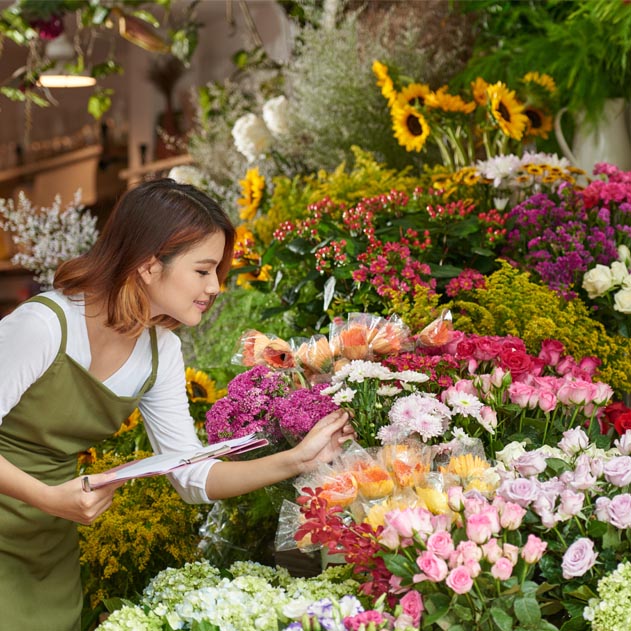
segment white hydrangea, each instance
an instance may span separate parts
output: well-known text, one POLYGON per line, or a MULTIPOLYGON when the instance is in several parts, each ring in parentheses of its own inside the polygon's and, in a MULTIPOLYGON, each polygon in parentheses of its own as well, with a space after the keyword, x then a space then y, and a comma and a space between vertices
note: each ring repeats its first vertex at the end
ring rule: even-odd
POLYGON ((597 590, 599 598, 590 599, 588 606, 584 609, 583 617, 591 623, 592 631, 628 631, 631 614, 631 562, 620 563, 612 573, 604 577, 599 581, 597 590))
POLYGON ((261 118, 252 113, 248 113, 240 117, 235 123, 232 130, 232 135, 237 149, 249 162, 253 162, 266 153, 271 145, 272 139, 270 132, 261 118))
POLYGON ((100 631, 161 631, 163 627, 162 621, 157 615, 150 611, 147 614, 140 606, 126 606, 114 612, 98 627, 100 631))
POLYGON ((270 99, 263 105, 262 112, 264 122, 271 133, 275 136, 281 136, 288 132, 288 114, 289 102, 285 96, 283 95, 270 99))
POLYGON ((56 196, 51 207, 35 208, 22 190, 19 194, 17 208, 12 200, 0 199, 0 227, 10 232, 18 251, 11 259, 14 264, 34 272, 35 279, 43 289, 49 289, 52 285, 55 271, 60 263, 80 255, 90 249, 99 234, 95 224, 97 220, 81 203, 81 190, 78 189, 71 203, 62 211, 60 196, 56 196))

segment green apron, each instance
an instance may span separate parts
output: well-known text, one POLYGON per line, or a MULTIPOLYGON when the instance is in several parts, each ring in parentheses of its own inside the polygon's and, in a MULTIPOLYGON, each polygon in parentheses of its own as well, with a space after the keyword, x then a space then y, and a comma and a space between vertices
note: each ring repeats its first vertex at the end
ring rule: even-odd
MULTIPOLYGON (((42 295, 30 300, 47 305, 56 313, 60 321, 62 337, 59 351, 52 365, 24 394, 18 403, 3 420, 0 426, 0 455, 30 475, 50 485, 57 485, 76 477, 77 454, 117 431, 155 381, 158 360, 155 330, 151 328, 152 372, 136 397, 118 397, 66 353, 67 324, 64 312, 58 304, 42 295)), ((8 630, 49 631, 74 631, 79 629, 82 603, 77 525, 67 520, 49 515, 29 505, 0 494, 0 628, 8 630)))

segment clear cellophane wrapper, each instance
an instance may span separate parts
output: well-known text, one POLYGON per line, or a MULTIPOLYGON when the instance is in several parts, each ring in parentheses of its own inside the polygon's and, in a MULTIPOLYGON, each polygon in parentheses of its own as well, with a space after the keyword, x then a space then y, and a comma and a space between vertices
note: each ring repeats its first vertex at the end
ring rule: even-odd
POLYGON ((303 373, 305 377, 311 384, 326 383, 330 381, 333 372, 334 362, 333 352, 327 337, 321 334, 317 334, 309 338, 291 338, 290 344, 296 365, 303 373))
POLYGON ((388 318, 366 313, 349 313, 347 320, 338 318, 331 323, 329 335, 330 344, 335 358, 341 357, 350 360, 376 360, 388 355, 394 355, 413 349, 414 345, 413 339, 408 328, 398 316, 392 316, 388 318))
POLYGON ((264 364, 272 369, 289 369, 294 368, 295 362, 292 348, 288 342, 274 335, 267 335, 255 329, 249 329, 242 334, 240 338, 237 352, 232 356, 232 363, 250 367, 264 364))
POLYGON ((450 343, 454 335, 452 315, 449 309, 443 309, 440 315, 424 327, 416 337, 418 343, 421 347, 432 348, 438 348, 450 343))

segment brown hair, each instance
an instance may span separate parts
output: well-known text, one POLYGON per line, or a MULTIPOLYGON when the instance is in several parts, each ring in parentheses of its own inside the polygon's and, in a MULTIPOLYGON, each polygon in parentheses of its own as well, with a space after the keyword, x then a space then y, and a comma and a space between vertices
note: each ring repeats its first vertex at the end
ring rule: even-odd
POLYGON ((111 213, 101 234, 89 252, 61 264, 55 273, 54 287, 70 297, 83 292, 86 302, 106 301, 107 307, 107 325, 119 332, 135 336, 148 326, 156 324, 172 329, 181 323, 165 314, 151 320, 149 300, 144 285, 137 270, 154 256, 166 266, 174 258, 200 242, 211 234, 221 231, 225 234, 225 247, 217 272, 220 283, 225 281, 231 266, 235 237, 235 231, 227 215, 215 201, 193 186, 178 183, 171 179, 165 178, 144 183, 126 192, 120 199, 111 213))

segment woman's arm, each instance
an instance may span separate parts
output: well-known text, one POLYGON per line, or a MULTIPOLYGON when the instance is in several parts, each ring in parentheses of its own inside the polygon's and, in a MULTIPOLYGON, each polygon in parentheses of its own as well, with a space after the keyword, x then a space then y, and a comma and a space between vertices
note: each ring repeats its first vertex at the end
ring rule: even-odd
POLYGON ((206 485, 206 491, 209 498, 222 499, 241 495, 315 469, 319 464, 329 462, 341 452, 343 443, 354 436, 354 432, 349 422, 348 413, 338 410, 321 419, 298 445, 291 449, 258 459, 247 461, 224 461, 215 463, 208 473, 206 485))

